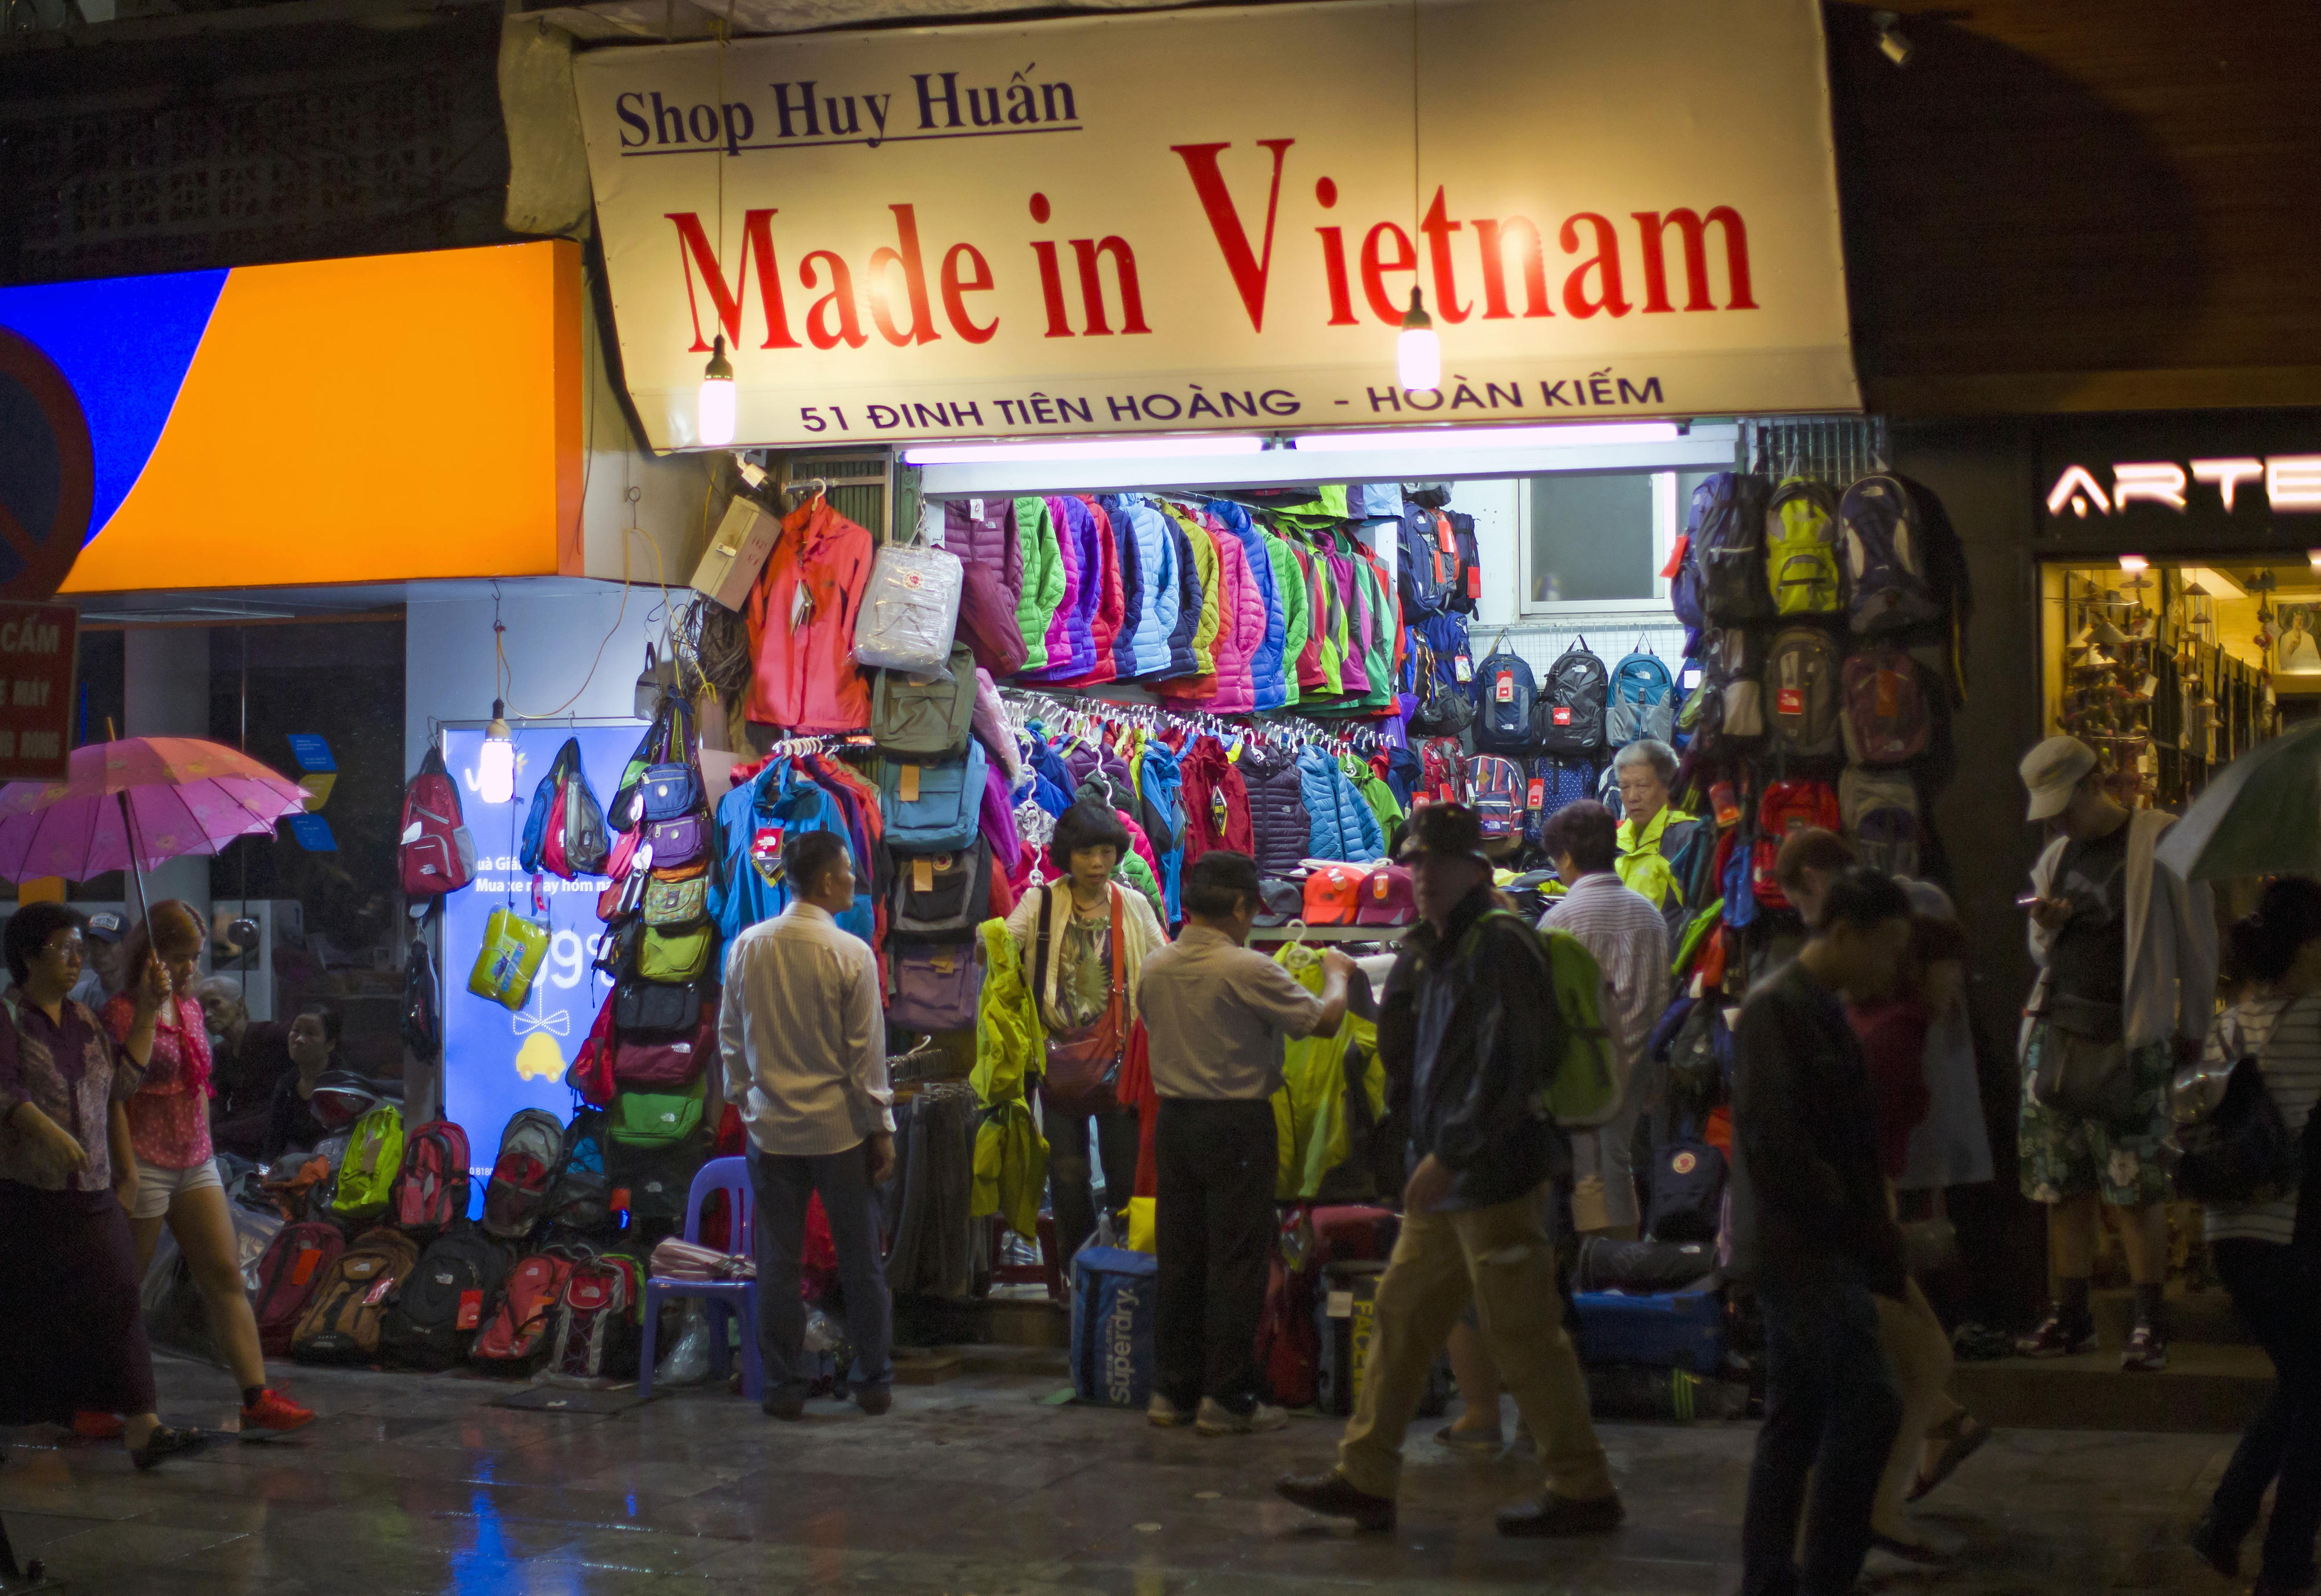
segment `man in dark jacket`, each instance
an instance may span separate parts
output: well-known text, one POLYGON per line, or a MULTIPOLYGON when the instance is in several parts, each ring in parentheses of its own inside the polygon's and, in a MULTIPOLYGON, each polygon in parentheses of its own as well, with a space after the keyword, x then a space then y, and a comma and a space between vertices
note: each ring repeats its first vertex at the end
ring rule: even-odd
POLYGON ((1500 1531, 1516 1537, 1606 1532, 1622 1521, 1622 1508, 1589 1419, 1589 1394, 1564 1323, 1545 1211, 1551 1185, 1570 1171, 1568 1138, 1534 1106, 1557 1045, 1559 1020, 1541 944, 1521 918, 1496 911, 1478 815, 1467 805, 1428 804, 1415 813, 1404 848, 1422 921, 1405 943, 1380 1008, 1380 1054, 1390 1076, 1406 1082, 1413 1170, 1405 1191, 1403 1229, 1377 1295, 1374 1338, 1333 1473, 1279 1482, 1278 1492, 1294 1503, 1379 1531, 1393 1528, 1402 1441, 1435 1359, 1470 1300, 1478 1307, 1484 1339, 1540 1447, 1549 1488, 1542 1502, 1501 1512, 1500 1531))
POLYGON ((1839 1596, 1852 1590, 1871 1541, 1872 1502, 1903 1411, 1893 1373, 1881 1346, 1875 1295, 1903 1299, 1907 1275, 1880 1165, 1872 1084, 1841 1000, 1871 998, 1889 989, 1911 937, 1910 901, 1890 876, 1855 866, 1829 881, 1816 929, 1794 961, 1761 982, 1747 997, 1736 1031, 1732 1273, 1753 1280, 1766 1326, 1767 1392, 1744 1510, 1743 1596, 1839 1596), (1799 1514, 1807 1513, 1802 1569, 1796 1558, 1799 1514))

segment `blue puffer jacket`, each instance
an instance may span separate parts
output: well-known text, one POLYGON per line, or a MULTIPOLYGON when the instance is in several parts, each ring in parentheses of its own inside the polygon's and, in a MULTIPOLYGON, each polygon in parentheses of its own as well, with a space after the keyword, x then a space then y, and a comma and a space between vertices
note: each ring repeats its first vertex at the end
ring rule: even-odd
MULTIPOLYGON (((791 900, 786 879, 769 879, 767 870, 778 864, 783 842, 790 836, 807 831, 831 830, 846 839, 848 830, 844 813, 831 795, 787 759, 776 758, 750 781, 726 793, 716 808, 716 868, 710 883, 707 907, 726 947, 746 928, 779 914, 791 900), (756 861, 762 846, 767 869, 756 861)), ((868 892, 859 892, 854 908, 834 917, 840 928, 869 941, 873 934, 873 915, 868 892)), ((872 876, 864 861, 853 860, 859 881, 867 888, 872 876)))
POLYGON ((1295 876, 1307 854, 1313 822, 1306 807, 1304 784, 1297 758, 1287 748, 1246 746, 1235 762, 1247 794, 1254 859, 1262 877, 1295 876))
POLYGON ((1030 727, 1033 734, 1028 739, 1027 766, 1038 777, 1044 778, 1057 796, 1052 804, 1046 792, 1036 794, 1037 801, 1052 814, 1060 816, 1077 794, 1078 780, 1046 737, 1043 728, 1035 722, 1030 727))
POLYGON ((1124 628, 1114 647, 1119 677, 1160 676, 1168 672, 1170 660, 1170 640, 1179 616, 1179 584, 1177 550, 1166 516, 1147 499, 1134 494, 1106 500, 1121 549, 1124 594, 1124 628))
POLYGON ((1180 879, 1187 825, 1183 807, 1180 764, 1176 752, 1156 739, 1145 744, 1137 766, 1141 793, 1147 805, 1157 812, 1168 829, 1168 837, 1148 834, 1158 858, 1168 920, 1172 924, 1181 920, 1180 879))
POLYGON ((1229 501, 1211 500, 1207 506, 1244 547, 1253 581, 1266 608, 1265 639, 1249 661, 1257 712, 1283 708, 1288 697, 1283 673, 1286 639, 1286 612, 1276 582, 1270 551, 1245 507, 1229 501))
POLYGON ((1170 546, 1170 556, 1178 584, 1178 612, 1168 639, 1169 657, 1163 679, 1196 675, 1198 660, 1193 645, 1200 627, 1204 597, 1188 534, 1175 519, 1153 506, 1155 513, 1160 515, 1170 546))
POLYGON ((1297 760, 1304 804, 1310 820, 1308 857, 1364 863, 1383 855, 1384 840, 1372 811, 1326 750, 1310 746, 1301 750, 1297 760))

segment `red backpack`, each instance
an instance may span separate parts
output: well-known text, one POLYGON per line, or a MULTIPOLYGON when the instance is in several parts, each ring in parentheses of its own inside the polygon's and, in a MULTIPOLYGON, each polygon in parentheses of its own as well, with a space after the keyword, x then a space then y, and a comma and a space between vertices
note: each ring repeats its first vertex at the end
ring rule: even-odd
POLYGON ((1752 896, 1760 907, 1787 908, 1791 905, 1778 883, 1774 866, 1781 845, 1793 831, 1816 828, 1837 832, 1843 827, 1842 812, 1835 791, 1825 782, 1812 780, 1775 781, 1768 785, 1759 806, 1758 832, 1752 857, 1752 896))
POLYGON ((567 1279, 550 1323, 547 1369, 571 1379, 628 1379, 637 1374, 642 1336, 640 1310, 643 1278, 633 1257, 608 1252, 575 1265, 567 1279))
POLYGON ((538 1354, 577 1264, 570 1255, 542 1251, 519 1259, 490 1308, 469 1353, 471 1361, 490 1364, 526 1364, 538 1354))
POLYGON ((403 890, 407 896, 417 898, 441 896, 468 884, 474 873, 475 847, 465 825, 457 788, 438 750, 432 746, 406 787, 401 818, 399 867, 403 890))
POLYGON ((469 1202, 469 1145, 462 1127, 441 1119, 418 1127, 406 1134, 403 1159, 389 1201, 391 1222, 401 1228, 440 1230, 467 1217, 469 1202))
POLYGON ((1486 841, 1507 839, 1517 835, 1525 805, 1525 784, 1520 769, 1513 760, 1497 755, 1478 755, 1469 762, 1468 772, 1472 803, 1479 814, 1481 835, 1486 841))
POLYGON ((345 1236, 334 1224, 311 1220, 285 1225, 269 1243, 258 1265, 259 1283, 253 1303, 262 1349, 269 1356, 288 1356, 295 1328, 317 1285, 345 1249, 345 1236))
POLYGON ((1421 744, 1421 784, 1415 798, 1417 802, 1467 803, 1469 796, 1467 757, 1460 739, 1453 737, 1434 737, 1421 744))
POLYGON ((549 1184, 562 1157, 563 1127, 556 1117, 542 1109, 530 1108, 518 1111, 505 1128, 487 1186, 482 1225, 487 1232, 505 1239, 520 1239, 531 1230, 545 1205, 549 1184))
POLYGON ((1861 767, 1906 764, 1926 751, 1934 735, 1924 666, 1893 643, 1870 643, 1844 660, 1841 676, 1841 710, 1843 741, 1849 763, 1861 767))

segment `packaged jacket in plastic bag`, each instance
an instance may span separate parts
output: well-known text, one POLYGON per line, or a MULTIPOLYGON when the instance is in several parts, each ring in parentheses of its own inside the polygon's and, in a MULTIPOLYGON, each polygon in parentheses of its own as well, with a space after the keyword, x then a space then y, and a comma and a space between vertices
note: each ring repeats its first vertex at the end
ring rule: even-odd
POLYGON ((856 617, 854 652, 857 664, 924 675, 942 670, 950 654, 955 631, 963 577, 960 558, 943 549, 890 544, 878 549, 868 586, 856 617))

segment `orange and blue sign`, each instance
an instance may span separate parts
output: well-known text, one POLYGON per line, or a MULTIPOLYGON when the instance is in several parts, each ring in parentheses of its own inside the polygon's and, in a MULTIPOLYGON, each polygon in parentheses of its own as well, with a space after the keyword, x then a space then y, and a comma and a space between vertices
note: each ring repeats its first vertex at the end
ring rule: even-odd
POLYGON ((553 241, 0 289, 0 596, 579 573, 584 313, 577 245, 553 241))

